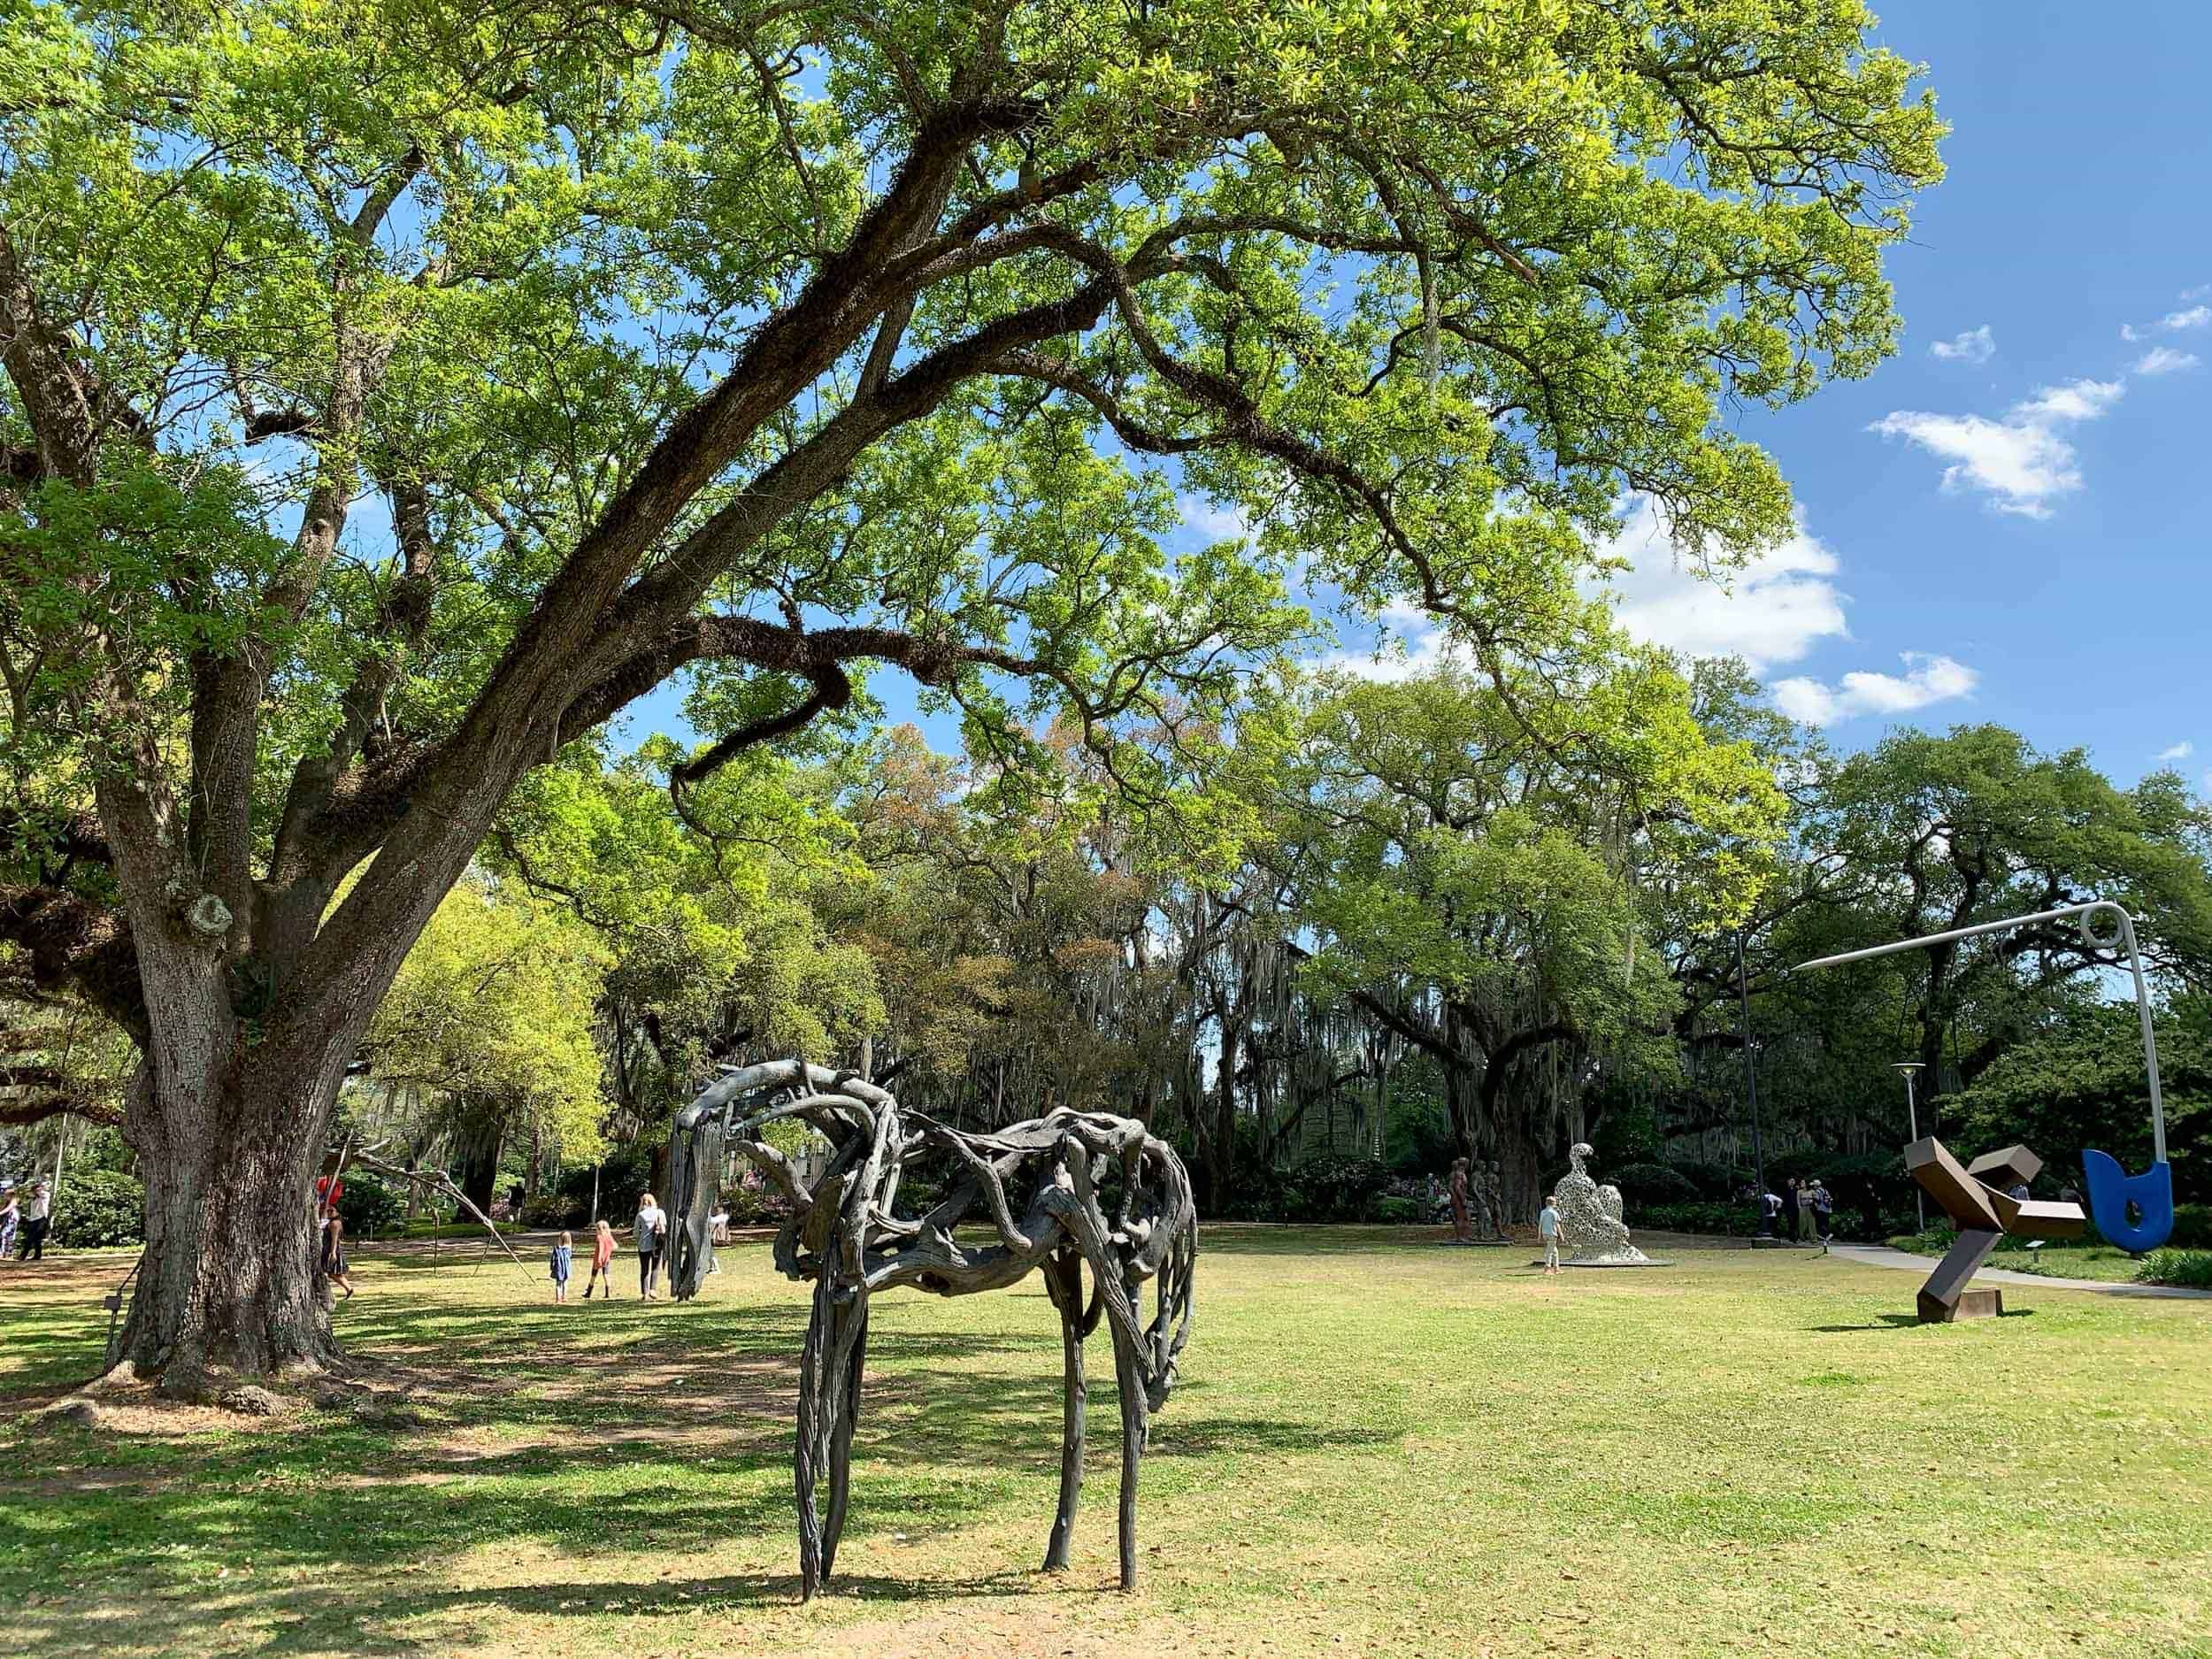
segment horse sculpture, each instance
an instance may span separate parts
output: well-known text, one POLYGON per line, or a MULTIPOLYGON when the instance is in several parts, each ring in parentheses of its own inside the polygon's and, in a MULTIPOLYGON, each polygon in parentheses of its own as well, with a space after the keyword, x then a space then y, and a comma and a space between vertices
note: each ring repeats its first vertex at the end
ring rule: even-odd
POLYGON ((793 1206, 773 1244, 774 1261, 787 1277, 814 1283, 811 1317, 801 1356, 795 1469, 803 1594, 810 1599, 831 1575, 846 1516, 851 1442, 860 1405, 871 1295, 904 1286, 949 1296, 1010 1287, 1039 1270, 1062 1323, 1064 1394, 1060 1494, 1043 1566, 1065 1569, 1082 1476, 1087 1389, 1083 1344, 1103 1316, 1113 1345, 1122 1419, 1119 1547, 1121 1587, 1136 1582, 1136 1479, 1150 1418, 1167 1401, 1190 1327, 1197 1224, 1189 1176, 1176 1153, 1131 1118, 1063 1110, 990 1133, 962 1132, 900 1107, 892 1094, 857 1077, 793 1060, 746 1066, 720 1079, 675 1115, 672 1141, 672 1293, 680 1300, 695 1295, 712 1260, 707 1218, 728 1148, 743 1154, 793 1206), (828 1166, 810 1186, 758 1131, 786 1117, 808 1122, 833 1143, 828 1166), (902 1217, 894 1206, 909 1171, 942 1194, 918 1216, 902 1217), (1156 1313, 1141 1323, 1141 1287, 1156 1279, 1156 1313), (989 1226, 995 1243, 956 1237, 964 1222, 989 1226), (759 1101, 766 1107, 741 1118, 739 1105, 759 1101), (827 1476, 827 1507, 818 1504, 818 1486, 827 1476))

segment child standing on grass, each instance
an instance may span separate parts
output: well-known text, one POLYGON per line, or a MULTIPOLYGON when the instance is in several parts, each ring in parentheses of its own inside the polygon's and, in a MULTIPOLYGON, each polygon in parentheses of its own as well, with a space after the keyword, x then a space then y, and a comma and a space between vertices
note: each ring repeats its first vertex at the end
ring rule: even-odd
POLYGON ((596 1223, 591 1271, 584 1297, 588 1300, 595 1286, 601 1287, 603 1300, 612 1299, 611 1263, 616 1244, 610 1223, 603 1218, 596 1223))
POLYGON ((1552 1200, 1548 1197, 1538 1219, 1539 1231, 1544 1251, 1544 1274, 1550 1275, 1560 1272, 1559 1237, 1560 1215, 1552 1200))
POLYGON ((554 1287, 554 1300, 557 1304, 566 1301, 566 1287, 572 1273, 572 1247, 570 1232, 563 1231, 550 1252, 549 1268, 554 1287))
POLYGON ((344 1228, 342 1219, 335 1209, 327 1211, 324 1225, 319 1270, 330 1285, 342 1290, 348 1300, 354 1294, 342 1245, 344 1228))

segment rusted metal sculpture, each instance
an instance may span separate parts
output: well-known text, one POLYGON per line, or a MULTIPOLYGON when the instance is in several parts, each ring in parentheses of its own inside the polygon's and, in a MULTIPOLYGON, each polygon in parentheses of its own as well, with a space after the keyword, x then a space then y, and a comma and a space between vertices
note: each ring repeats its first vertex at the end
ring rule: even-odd
POLYGON ((1951 1219, 1957 1230, 1957 1240, 1917 1294, 1917 1313, 1923 1324, 2001 1315, 2001 1292, 1993 1287, 1969 1290, 1966 1286, 2007 1233, 2045 1238, 2076 1238, 2083 1234, 2086 1218, 2078 1204, 2021 1198, 2012 1189, 2025 1189, 2041 1171, 2042 1160, 2023 1144, 1985 1154, 1964 1166, 1932 1135, 1910 1143, 1904 1153, 1909 1171, 1951 1219))
POLYGON ((1178 1155, 1133 1119, 1064 1110, 990 1133, 962 1132, 900 1107, 892 1094, 857 1077, 792 1059, 744 1067, 722 1079, 676 1115, 672 1139, 672 1291, 680 1300, 695 1294, 712 1257, 707 1219, 726 1148, 743 1154, 791 1202, 793 1212, 774 1240, 774 1262, 787 1277, 814 1283, 812 1313, 801 1357, 795 1468, 803 1594, 810 1599, 830 1577, 846 1517, 850 1449, 860 1404, 871 1295, 904 1286, 949 1296, 1009 1287, 1040 1271, 1062 1323, 1064 1394, 1060 1496, 1043 1563, 1048 1571, 1065 1568, 1083 1471, 1086 1391, 1084 1342, 1103 1316, 1113 1344, 1123 1427, 1119 1518, 1120 1585, 1136 1581, 1136 1479, 1150 1418, 1170 1394, 1190 1327, 1196 1232, 1191 1183, 1178 1155), (758 1131, 787 1117, 809 1122, 833 1142, 830 1163, 810 1187, 758 1131), (903 1179, 937 1194, 921 1215, 904 1217, 895 1208, 903 1179), (1156 1280, 1156 1313, 1141 1323, 1138 1302, 1146 1280, 1156 1280), (995 1242, 956 1236, 964 1223, 990 1229, 995 1242))

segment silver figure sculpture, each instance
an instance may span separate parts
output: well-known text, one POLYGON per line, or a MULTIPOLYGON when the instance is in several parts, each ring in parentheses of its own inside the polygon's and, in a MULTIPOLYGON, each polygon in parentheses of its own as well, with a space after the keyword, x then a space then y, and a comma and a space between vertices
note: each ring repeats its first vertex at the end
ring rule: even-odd
POLYGON ((1630 1233, 1623 1217, 1623 1200, 1617 1187, 1596 1183, 1586 1171, 1586 1162, 1594 1153, 1589 1144, 1578 1142, 1570 1150, 1571 1171, 1556 1186, 1550 1200, 1559 1214, 1561 1240, 1568 1265, 1640 1265, 1651 1260, 1630 1242, 1630 1233))

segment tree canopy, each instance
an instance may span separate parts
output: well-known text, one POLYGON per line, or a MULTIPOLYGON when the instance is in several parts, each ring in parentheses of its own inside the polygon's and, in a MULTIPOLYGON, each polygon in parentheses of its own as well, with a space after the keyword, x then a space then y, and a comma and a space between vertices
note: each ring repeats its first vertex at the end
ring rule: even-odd
POLYGON ((1692 558, 1725 565, 1789 527, 1788 495, 1772 462, 1724 418, 1740 402, 1785 404, 1879 360, 1898 332, 1880 262, 1938 165, 1933 105, 1854 0, 1485 0, 1471 4, 419 4, 413 0, 17 6, 0 23, 0 437, 8 864, 0 923, 42 988, 73 984, 138 1042, 129 1131, 152 1161, 148 1259, 125 1348, 146 1365, 319 1358, 303 1237, 230 1237, 299 1179, 378 998, 524 780, 680 672, 707 741, 667 770, 682 804, 733 757, 853 714, 877 665, 912 675, 1015 789, 1079 749, 1118 793, 1171 795, 1235 736, 1241 692, 1311 627, 1287 582, 1369 616, 1410 603, 1443 620, 1494 688, 1572 655, 1589 613, 1576 585, 1630 493, 1650 501, 1692 558), (1252 533, 1170 554, 1178 493, 1242 515, 1252 533), (187 1257, 205 1249, 272 1267, 213 1285, 187 1257))

